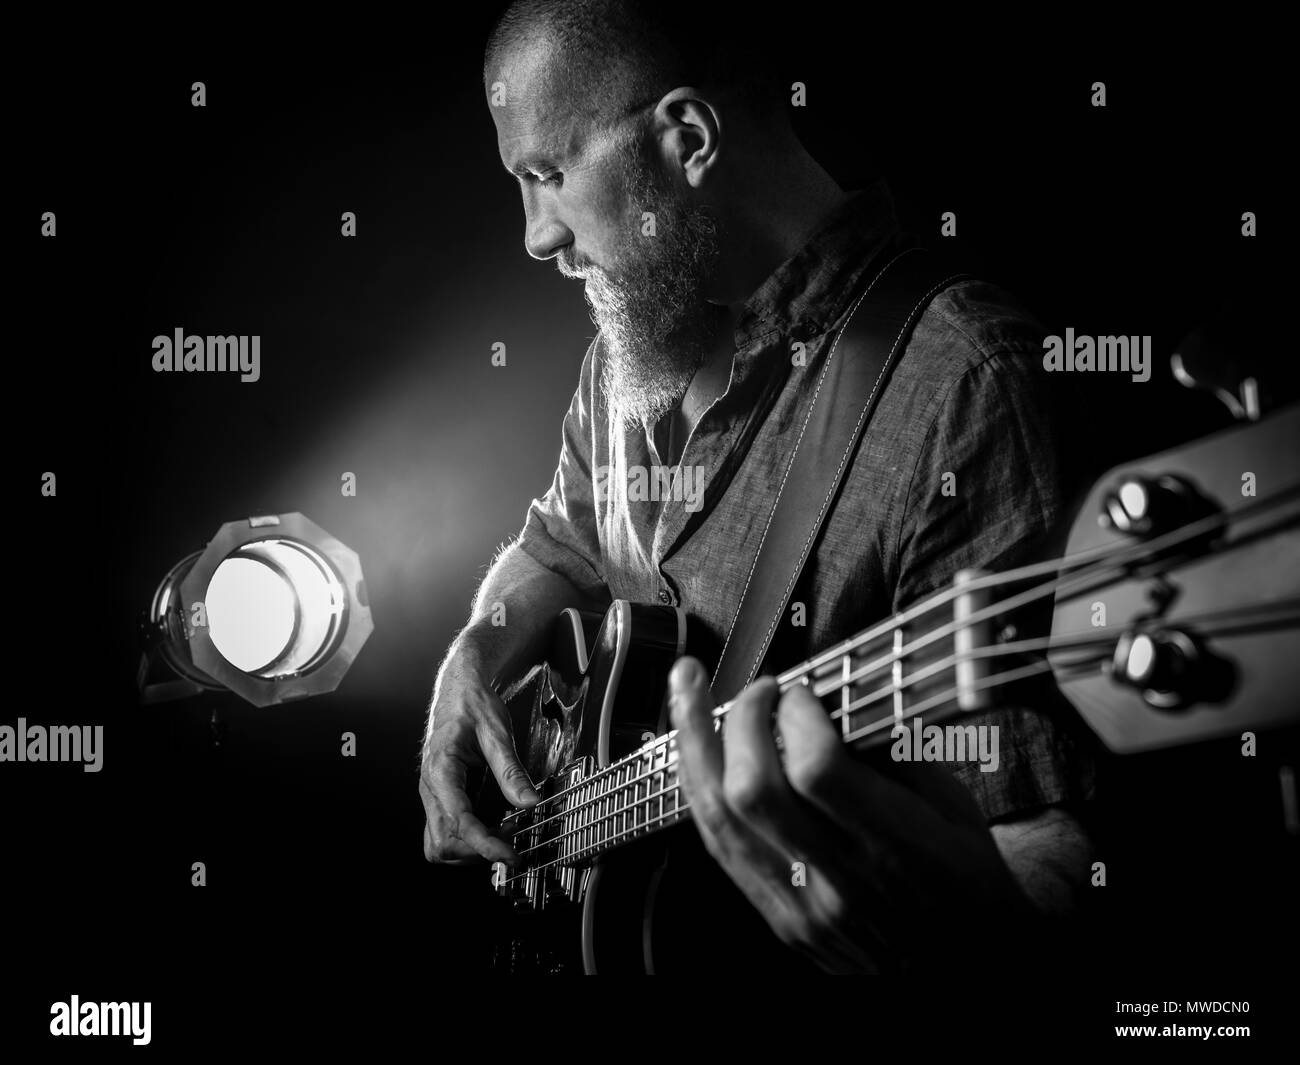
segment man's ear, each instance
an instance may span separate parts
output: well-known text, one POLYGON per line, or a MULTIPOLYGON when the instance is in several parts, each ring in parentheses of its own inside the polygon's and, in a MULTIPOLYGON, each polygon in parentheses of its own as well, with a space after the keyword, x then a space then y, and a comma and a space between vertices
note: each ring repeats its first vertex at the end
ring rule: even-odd
POLYGON ((656 106, 654 114, 654 133, 663 161, 671 173, 679 174, 693 188, 701 188, 707 182, 718 162, 722 141, 722 124, 718 110, 693 87, 678 87, 665 94, 656 106))

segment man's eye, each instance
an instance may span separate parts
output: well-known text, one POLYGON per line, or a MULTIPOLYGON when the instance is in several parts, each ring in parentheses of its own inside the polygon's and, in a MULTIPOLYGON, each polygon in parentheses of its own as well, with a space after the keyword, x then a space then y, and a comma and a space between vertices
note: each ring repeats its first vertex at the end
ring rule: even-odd
POLYGON ((539 175, 539 182, 542 186, 559 187, 562 183, 562 172, 555 171, 545 175, 539 175))

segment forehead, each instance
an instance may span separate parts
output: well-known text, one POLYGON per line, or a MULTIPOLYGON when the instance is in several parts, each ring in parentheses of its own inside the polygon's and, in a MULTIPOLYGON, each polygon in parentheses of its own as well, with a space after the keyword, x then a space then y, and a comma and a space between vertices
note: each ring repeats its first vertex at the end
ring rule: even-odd
POLYGON ((509 170, 539 162, 555 163, 581 154, 594 138, 590 124, 574 97, 575 87, 561 75, 562 65, 554 62, 554 50, 543 40, 515 47, 499 58, 485 83, 485 94, 497 132, 498 148, 503 162, 509 170))

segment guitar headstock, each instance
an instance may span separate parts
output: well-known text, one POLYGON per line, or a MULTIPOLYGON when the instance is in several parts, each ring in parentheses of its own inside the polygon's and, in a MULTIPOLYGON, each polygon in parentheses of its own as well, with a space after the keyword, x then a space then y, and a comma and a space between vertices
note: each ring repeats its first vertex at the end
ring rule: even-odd
POLYGON ((1157 748, 1297 722, 1300 657, 1294 652, 1300 620, 1300 482, 1293 465, 1300 448, 1300 405, 1106 473, 1091 490, 1069 535, 1065 560, 1091 560, 1063 570, 1054 613, 1051 658, 1060 688, 1111 749, 1122 752, 1157 748))

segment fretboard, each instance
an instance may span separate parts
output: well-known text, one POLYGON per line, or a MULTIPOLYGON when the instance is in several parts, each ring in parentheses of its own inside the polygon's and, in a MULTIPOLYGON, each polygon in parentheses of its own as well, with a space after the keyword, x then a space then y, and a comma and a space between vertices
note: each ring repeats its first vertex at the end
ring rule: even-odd
MULTIPOLYGON (((1007 611, 989 607, 989 596, 978 591, 963 592, 960 585, 942 597, 942 612, 931 602, 868 630, 778 676, 780 691, 804 684, 822 701, 845 743, 861 748, 889 741, 896 727, 924 717, 936 721, 989 705, 992 688, 1048 669, 1041 657, 1009 670, 1005 661, 990 674, 985 651, 995 647, 992 618, 1007 611)), ((513 841, 527 868, 584 866, 603 852, 677 824, 690 816, 690 806, 678 777, 677 733, 658 737, 606 767, 574 773, 572 780, 537 806, 513 841)), ((729 703, 714 711, 716 729, 724 733, 729 703)), ((1000 657, 1014 649, 1004 643, 996 652, 1000 657)))
POLYGON ((558 817, 548 825, 541 825, 535 842, 544 842, 550 859, 561 865, 580 865, 606 850, 670 826, 689 817, 689 805, 678 782, 676 731, 650 742, 628 756, 572 785, 560 798, 558 817))

